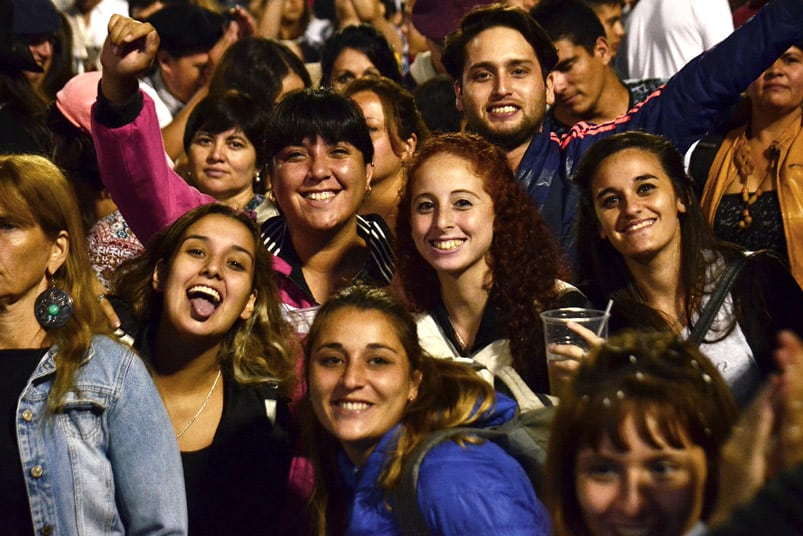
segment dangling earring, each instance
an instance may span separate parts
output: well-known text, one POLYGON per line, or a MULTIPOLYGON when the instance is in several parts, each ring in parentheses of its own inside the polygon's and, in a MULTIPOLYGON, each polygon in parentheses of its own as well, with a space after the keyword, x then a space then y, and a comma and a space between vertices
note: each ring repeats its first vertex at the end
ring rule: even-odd
POLYGON ((61 328, 69 322, 73 315, 73 299, 66 291, 55 286, 55 281, 52 280, 49 288, 39 294, 36 300, 34 310, 37 320, 43 328, 48 330, 61 328))

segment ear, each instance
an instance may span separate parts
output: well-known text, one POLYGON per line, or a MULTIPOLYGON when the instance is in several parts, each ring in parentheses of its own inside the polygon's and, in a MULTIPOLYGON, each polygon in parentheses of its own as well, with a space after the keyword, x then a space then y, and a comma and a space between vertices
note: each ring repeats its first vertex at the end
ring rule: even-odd
POLYGON ((160 70, 170 72, 172 60, 172 58, 169 53, 163 50, 159 50, 156 55, 156 59, 158 66, 160 70))
POLYGON ((153 270, 152 275, 152 287, 154 291, 163 292, 163 283, 166 278, 166 274, 164 272, 166 266, 163 260, 159 260, 153 270))
POLYGON ((680 196, 678 196, 676 202, 677 209, 678 213, 685 213, 687 212, 687 208, 686 204, 680 196))
POLYGON ((407 161, 414 154, 417 147, 417 136, 414 132, 407 139, 403 141, 403 151, 401 157, 402 161, 407 161))
POLYGON ((454 81, 454 87, 455 97, 456 99, 455 104, 458 111, 464 112, 463 104, 462 100, 463 98, 462 89, 461 85, 459 81, 454 81))
POLYGON ((369 191, 371 187, 371 182, 374 170, 374 166, 373 162, 366 164, 366 191, 369 191))
POLYGON ((53 275, 65 262, 69 253, 70 246, 69 235, 66 230, 61 230, 52 243, 50 247, 50 254, 47 266, 47 271, 49 275, 53 275))
POLYGON ((255 301, 257 297, 257 291, 255 288, 250 295, 240 315, 241 320, 247 320, 252 316, 255 309, 255 301))
POLYGON ((553 76, 551 71, 547 76, 545 80, 545 90, 546 96, 545 100, 548 107, 554 104, 555 100, 554 85, 554 81, 553 76))
POLYGON ((413 401, 417 398, 419 390, 420 385, 422 380, 422 373, 419 369, 412 372, 412 379, 409 392, 407 397, 409 402, 413 401))
POLYGON ((611 60, 610 48, 608 43, 606 37, 600 35, 596 40, 594 48, 594 55, 599 57, 604 65, 609 65, 611 60))

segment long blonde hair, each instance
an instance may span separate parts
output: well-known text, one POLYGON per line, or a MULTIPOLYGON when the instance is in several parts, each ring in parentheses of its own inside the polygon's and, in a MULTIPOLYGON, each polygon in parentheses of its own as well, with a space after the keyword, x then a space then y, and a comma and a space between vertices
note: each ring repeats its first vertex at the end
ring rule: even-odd
MULTIPOLYGON (((332 296, 319 310, 305 342, 305 368, 308 383, 309 363, 312 351, 320 335, 336 312, 346 308, 379 312, 389 320, 410 362, 410 375, 421 374, 418 396, 408 405, 402 419, 397 443, 377 481, 377 486, 389 493, 398 484, 406 460, 427 434, 435 430, 466 425, 475 421, 495 404, 495 394, 492 386, 466 365, 447 360, 434 358, 425 353, 419 343, 415 321, 410 314, 387 290, 357 284, 332 296)), ((322 536, 332 531, 332 526, 342 522, 341 484, 336 465, 337 439, 322 427, 315 417, 309 400, 305 400, 303 411, 308 437, 306 442, 315 472, 315 486, 310 501, 311 515, 315 532, 322 536)), ((457 441, 476 442, 470 438, 460 437, 457 441)))
POLYGON ((84 236, 80 210, 72 187, 64 175, 55 165, 45 158, 33 155, 0 155, 0 196, 8 216, 24 226, 39 226, 49 240, 55 240, 62 230, 68 234, 69 248, 65 262, 51 275, 52 284, 70 294, 73 300, 73 317, 62 327, 47 332, 48 341, 55 347, 56 378, 48 397, 48 406, 51 411, 59 410, 65 393, 73 389, 75 375, 89 348, 93 334, 106 333, 110 331, 93 292, 93 273, 88 256, 88 247, 84 236))

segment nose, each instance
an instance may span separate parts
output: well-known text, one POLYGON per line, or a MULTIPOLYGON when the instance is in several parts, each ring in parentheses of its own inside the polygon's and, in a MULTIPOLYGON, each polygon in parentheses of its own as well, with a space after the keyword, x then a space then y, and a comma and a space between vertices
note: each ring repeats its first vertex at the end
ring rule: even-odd
POLYGON ((625 476, 622 482, 617 499, 617 506, 620 512, 631 518, 637 518, 643 512, 646 502, 646 496, 644 484, 642 481, 642 476, 639 471, 629 471, 625 476))
POLYGON ((358 361, 360 360, 350 359, 347 363, 343 372, 342 381, 343 386, 352 390, 363 386, 365 379, 364 369, 363 364, 358 361))
POLYGON ((629 215, 636 215, 640 213, 642 209, 642 204, 640 200, 637 196, 623 195, 619 205, 622 207, 622 213, 629 215))
POLYGON ((494 90, 497 95, 507 95, 510 91, 510 79, 507 73, 502 72, 497 75, 495 79, 495 83, 494 90))
POLYGON ((211 147, 207 157, 208 161, 220 161, 224 159, 224 149, 225 141, 215 139, 211 147))
POLYGON ((447 209, 436 209, 436 224, 438 229, 443 231, 454 227, 454 216, 451 210, 447 209))
POLYGON ((311 155, 310 167, 309 172, 309 176, 314 179, 320 181, 330 177, 330 168, 327 156, 321 152, 313 151, 311 155))
POLYGON ((215 255, 211 255, 207 257, 207 258, 202 268, 201 273, 207 277, 211 278, 220 279, 221 267, 222 259, 215 255))
POLYGON ((764 78, 766 79, 773 78, 777 76, 781 76, 783 73, 783 69, 784 65, 782 60, 778 58, 764 73, 764 78))

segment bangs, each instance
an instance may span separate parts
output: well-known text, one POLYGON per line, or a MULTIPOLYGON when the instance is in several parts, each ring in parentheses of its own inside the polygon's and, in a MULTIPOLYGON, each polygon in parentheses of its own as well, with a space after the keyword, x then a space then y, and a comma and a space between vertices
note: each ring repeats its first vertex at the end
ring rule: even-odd
POLYGON ((313 140, 320 136, 329 145, 344 142, 351 144, 360 151, 366 164, 373 160, 373 146, 367 126, 359 109, 353 101, 328 90, 305 90, 288 95, 276 107, 267 138, 269 152, 273 157, 284 148, 291 145, 301 145, 307 139, 313 140))
MULTIPOLYGON (((632 447, 625 438, 625 423, 631 418, 638 437, 652 448, 660 449, 666 446, 677 449, 685 448, 692 443, 686 419, 669 403, 656 400, 633 399, 619 401, 612 406, 601 411, 595 411, 594 418, 586 420, 587 424, 579 439, 579 444, 589 446, 597 452, 603 440, 608 437, 616 449, 623 452, 629 451, 632 447)), ((591 406, 599 408, 604 405, 591 406)))

